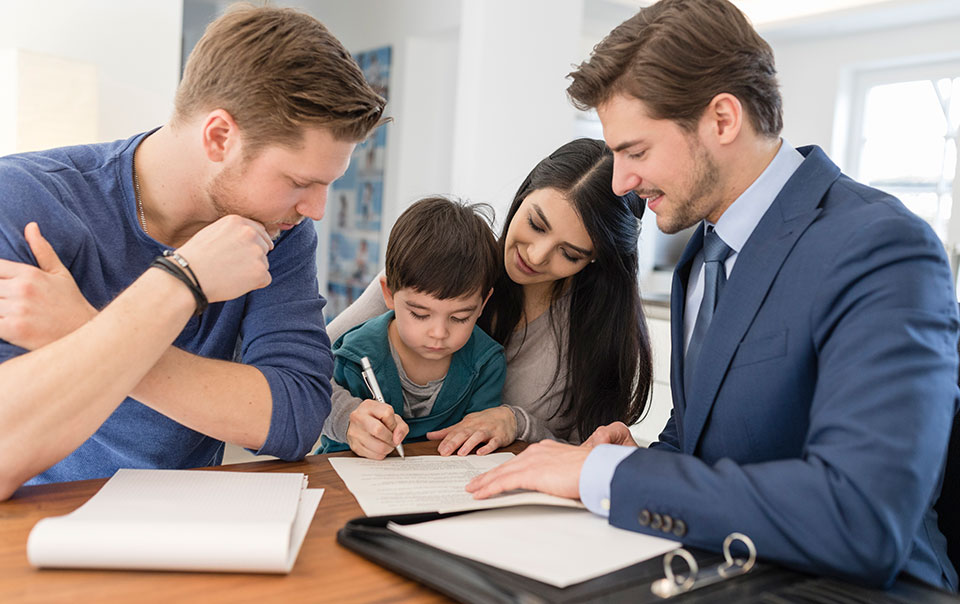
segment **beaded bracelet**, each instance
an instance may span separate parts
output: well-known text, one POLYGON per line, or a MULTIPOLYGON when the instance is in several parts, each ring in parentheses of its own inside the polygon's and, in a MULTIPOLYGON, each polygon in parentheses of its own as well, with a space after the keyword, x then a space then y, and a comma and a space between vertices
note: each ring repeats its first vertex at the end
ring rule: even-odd
POLYGON ((188 265, 173 261, 165 255, 155 257, 150 266, 158 268, 177 278, 185 284, 189 288, 195 299, 196 305, 195 315, 198 316, 202 314, 209 305, 208 300, 197 282, 189 276, 185 270, 190 270, 190 274, 193 274, 188 265))

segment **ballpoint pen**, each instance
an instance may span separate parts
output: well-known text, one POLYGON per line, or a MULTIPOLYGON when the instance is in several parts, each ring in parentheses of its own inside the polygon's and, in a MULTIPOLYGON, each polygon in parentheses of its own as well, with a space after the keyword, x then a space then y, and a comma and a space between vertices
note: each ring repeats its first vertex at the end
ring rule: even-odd
MULTIPOLYGON (((371 364, 367 356, 361 357, 362 377, 375 400, 385 404, 384 399, 371 364)), ((402 443, 396 444, 396 450, 403 459, 405 457, 402 443)))

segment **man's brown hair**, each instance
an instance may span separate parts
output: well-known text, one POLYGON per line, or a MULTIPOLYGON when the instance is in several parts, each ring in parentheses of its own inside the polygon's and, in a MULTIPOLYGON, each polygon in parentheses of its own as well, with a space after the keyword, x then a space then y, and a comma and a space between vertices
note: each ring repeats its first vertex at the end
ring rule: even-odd
POLYGON ((354 59, 324 25, 309 15, 289 8, 247 6, 233 7, 209 25, 190 55, 175 100, 174 123, 182 122, 200 113, 220 108, 230 113, 244 135, 245 151, 249 154, 267 144, 297 145, 302 141, 304 127, 326 127, 339 141, 360 141, 385 120, 382 116, 386 101, 370 87, 354 59))
POLYGON ((590 58, 569 75, 573 80, 567 92, 579 109, 595 108, 619 93, 642 100, 654 119, 670 119, 692 133, 706 107, 718 93, 730 93, 740 100, 755 131, 767 137, 777 137, 782 129, 782 103, 777 81, 773 52, 740 11, 727 0, 660 0, 621 24, 596 46, 590 58))
POLYGON ((479 292, 483 297, 491 290, 503 265, 502 257, 490 224, 492 211, 486 204, 466 204, 440 197, 429 197, 416 202, 401 214, 391 231, 386 252, 385 269, 388 288, 394 292, 407 288, 442 299, 457 298, 479 292))

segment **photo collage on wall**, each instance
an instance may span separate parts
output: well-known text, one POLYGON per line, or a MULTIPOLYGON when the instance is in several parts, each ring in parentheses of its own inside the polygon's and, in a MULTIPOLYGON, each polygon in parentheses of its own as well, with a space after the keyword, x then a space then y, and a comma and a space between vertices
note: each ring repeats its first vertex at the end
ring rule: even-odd
MULTIPOLYGON (((384 186, 384 163, 386 147, 386 126, 381 126, 365 141, 355 147, 347 172, 330 186, 325 220, 329 223, 328 272, 326 318, 328 322, 356 299, 379 271, 384 186)), ((388 87, 391 58, 391 47, 385 47, 356 54, 355 58, 371 86, 384 98, 388 98, 388 87)))

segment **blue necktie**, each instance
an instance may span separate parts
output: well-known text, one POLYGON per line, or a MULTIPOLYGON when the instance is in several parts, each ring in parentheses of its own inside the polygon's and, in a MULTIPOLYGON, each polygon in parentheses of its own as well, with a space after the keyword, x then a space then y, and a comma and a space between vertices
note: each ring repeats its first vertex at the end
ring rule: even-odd
POLYGON ((712 227, 708 227, 704 237, 703 248, 704 268, 704 289, 703 296, 691 338, 687 350, 684 363, 684 384, 685 396, 689 394, 693 376, 704 339, 712 319, 721 290, 726 281, 726 276, 723 263, 732 251, 730 247, 726 245, 712 227))

